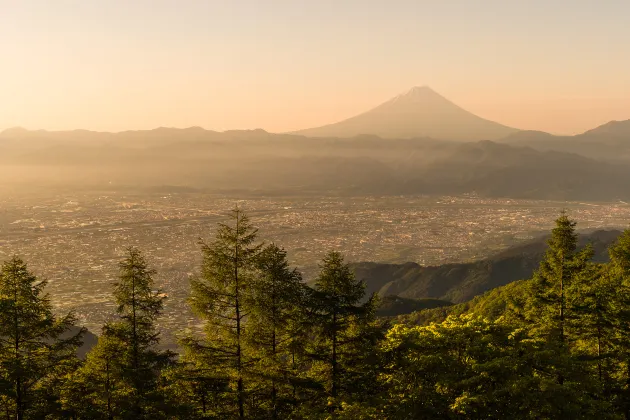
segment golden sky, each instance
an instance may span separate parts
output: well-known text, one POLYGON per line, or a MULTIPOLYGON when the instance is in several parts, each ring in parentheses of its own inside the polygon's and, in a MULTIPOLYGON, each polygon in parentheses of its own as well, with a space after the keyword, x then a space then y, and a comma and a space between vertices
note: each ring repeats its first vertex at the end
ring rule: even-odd
POLYGON ((257 128, 280 132, 328 124, 367 110, 416 85, 426 85, 476 115, 515 127, 561 133, 578 133, 614 119, 630 119, 630 2, 614 0, 530 1, 460 0, 337 1, 329 0, 133 0, 84 1, 78 0, 0 0, 0 129, 17 126, 33 129, 69 129, 82 128, 106 131, 197 126, 215 130, 257 128))

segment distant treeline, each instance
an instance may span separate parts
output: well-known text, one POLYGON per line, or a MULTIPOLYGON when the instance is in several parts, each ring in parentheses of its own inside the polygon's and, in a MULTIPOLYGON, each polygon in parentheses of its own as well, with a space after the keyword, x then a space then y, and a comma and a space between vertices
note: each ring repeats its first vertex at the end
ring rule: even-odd
POLYGON ((154 272, 138 249, 130 248, 121 263, 119 278, 112 291, 117 305, 114 319, 103 326, 98 342, 83 359, 76 356, 86 330, 77 328, 74 313, 55 317, 45 286, 17 256, 3 264, 0 276, 0 418, 13 419, 466 419, 630 419, 630 229, 610 247, 610 262, 595 263, 591 247, 578 248, 576 224, 563 213, 557 220, 544 258, 532 279, 510 284, 492 295, 492 312, 479 303, 423 327, 403 322, 409 318, 383 320, 375 316, 380 303, 376 294, 365 300, 365 284, 357 280, 339 252, 333 251, 324 257, 313 286, 306 286, 299 272, 288 265, 286 253, 279 245, 260 243, 256 230, 241 209, 234 209, 228 223, 220 224, 213 242, 200 242, 204 262, 191 280, 189 302, 204 331, 181 332, 181 354, 161 350, 155 322, 161 316, 165 295, 153 285, 154 272))

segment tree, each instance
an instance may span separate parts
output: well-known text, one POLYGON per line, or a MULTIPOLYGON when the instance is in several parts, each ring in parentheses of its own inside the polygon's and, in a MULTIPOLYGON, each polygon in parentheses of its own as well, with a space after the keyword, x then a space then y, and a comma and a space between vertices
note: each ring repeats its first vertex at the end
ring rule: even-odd
POLYGON ((40 281, 28 269, 27 265, 16 256, 4 263, 0 275, 0 394, 4 403, 4 414, 15 419, 41 418, 45 415, 53 415, 60 412, 59 401, 57 392, 67 374, 78 366, 76 351, 80 344, 84 329, 75 329, 75 333, 70 333, 76 321, 73 312, 58 318, 54 316, 49 297, 44 291, 47 281, 40 281))
POLYGON ((225 405, 231 405, 230 378, 226 375, 221 374, 223 367, 219 365, 211 365, 197 355, 189 353, 187 347, 179 363, 171 367, 164 372, 166 385, 165 392, 173 407, 178 405, 177 418, 192 419, 223 419, 225 405))
POLYGON ((609 303, 613 305, 614 332, 612 340, 613 348, 617 370, 615 377, 618 378, 614 393, 616 394, 616 404, 624 415, 626 419, 630 419, 630 296, 630 229, 626 229, 620 236, 614 244, 609 248, 610 262, 605 273, 607 282, 612 283, 614 290, 613 298, 609 303))
MULTIPOLYGON (((591 248, 587 247, 582 250, 577 251, 577 234, 575 230, 576 222, 570 219, 564 211, 556 221, 556 225, 548 242, 548 248, 542 261, 531 282, 531 294, 526 316, 527 322, 533 326, 530 332, 547 342, 549 351, 569 356, 568 327, 570 318, 573 314, 568 311, 567 302, 567 291, 576 277, 585 269, 593 253, 591 248)), ((565 357, 564 362, 559 365, 548 367, 556 372, 557 380, 559 384, 563 383, 570 368, 570 361, 565 357)))
POLYGON ((248 337, 250 345, 257 351, 256 374, 259 380, 259 392, 262 396, 263 403, 259 409, 262 417, 274 419, 283 418, 292 410, 295 401, 294 388, 297 384, 296 359, 298 355, 297 340, 305 335, 294 329, 300 321, 303 301, 303 287, 301 274, 295 269, 291 270, 287 261, 286 250, 272 244, 263 249, 257 260, 257 267, 259 271, 252 284, 250 297, 252 310, 248 326, 248 337))
POLYGON ((237 207, 230 214, 232 224, 220 223, 214 242, 210 244, 202 243, 203 259, 201 277, 191 279, 191 293, 189 301, 194 312, 205 321, 205 340, 199 341, 191 337, 182 341, 189 354, 198 359, 198 365, 216 367, 215 374, 220 377, 228 377, 235 388, 235 404, 226 404, 224 416, 236 416, 242 419, 246 417, 247 395, 246 377, 250 374, 253 356, 248 350, 246 338, 246 320, 252 309, 250 296, 252 287, 256 274, 256 264, 262 245, 256 243, 258 231, 250 224, 248 217, 237 207))
POLYGON ((116 337, 104 333, 98 340, 97 345, 88 353, 85 364, 73 374, 71 378, 62 391, 63 403, 65 411, 75 418, 100 420, 111 420, 121 418, 130 418, 130 402, 132 391, 131 385, 122 378, 121 372, 124 368, 119 357, 125 350, 125 345, 116 337))
POLYGON ((118 319, 105 325, 97 345, 88 355, 85 365, 78 371, 70 388, 66 400, 81 416, 91 418, 106 418, 149 419, 162 418, 168 411, 160 386, 161 371, 172 363, 172 352, 158 350, 159 334, 155 329, 155 322, 161 314, 165 297, 160 290, 154 290, 154 270, 148 268, 147 262, 139 250, 129 247, 126 258, 120 264, 119 281, 115 284, 113 293, 117 306, 116 311, 118 319), (81 400, 76 402, 75 395, 81 395, 81 400))
POLYGON ((558 384, 554 375, 545 375, 537 368, 542 342, 529 339, 527 330, 500 321, 489 321, 474 314, 460 316, 449 316, 446 321, 422 327, 409 327, 399 324, 390 329, 381 345, 384 364, 382 379, 387 386, 382 405, 385 411, 383 418, 398 419, 422 418, 427 419, 503 419, 508 415, 515 419, 562 418, 615 418, 596 398, 590 398, 581 388, 558 384))
POLYGON ((575 363, 586 363, 586 369, 593 370, 598 383, 602 390, 611 386, 610 368, 612 355, 612 346, 614 339, 614 332, 618 315, 615 303, 621 290, 621 286, 609 273, 608 267, 602 264, 589 263, 574 279, 568 291, 568 308, 573 315, 571 319, 571 328, 575 343, 574 356, 577 356, 575 363))
POLYGON ((377 302, 376 297, 372 296, 366 303, 361 304, 365 294, 365 284, 356 279, 340 253, 332 250, 323 260, 320 273, 316 280, 310 301, 313 337, 309 353, 314 362, 310 372, 323 384, 326 390, 328 411, 333 413, 339 409, 341 401, 352 403, 348 399, 359 386, 366 398, 370 393, 371 384, 368 379, 372 366, 367 363, 367 359, 375 352, 375 330, 373 324, 377 302))

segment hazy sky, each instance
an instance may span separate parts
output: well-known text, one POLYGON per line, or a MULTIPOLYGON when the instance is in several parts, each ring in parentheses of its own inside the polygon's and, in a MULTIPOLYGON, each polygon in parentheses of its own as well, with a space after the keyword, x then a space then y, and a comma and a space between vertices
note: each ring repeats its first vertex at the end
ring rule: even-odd
POLYGON ((0 0, 0 129, 18 125, 33 129, 65 129, 82 128, 113 131, 171 126, 182 127, 197 125, 210 129, 262 128, 272 131, 286 131, 330 123, 364 111, 416 85, 427 85, 477 115, 519 128, 574 134, 613 119, 630 119, 630 1, 626 0, 267 0, 0 0))

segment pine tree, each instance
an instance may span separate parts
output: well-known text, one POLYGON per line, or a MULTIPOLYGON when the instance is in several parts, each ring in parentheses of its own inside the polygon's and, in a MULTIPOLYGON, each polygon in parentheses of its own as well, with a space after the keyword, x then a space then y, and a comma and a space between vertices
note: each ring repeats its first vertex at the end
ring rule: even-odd
POLYGON ((575 230, 576 222, 570 219, 563 211, 561 215, 556 221, 556 225, 548 242, 548 248, 538 270, 535 272, 531 285, 531 299, 528 306, 527 321, 533 326, 531 330, 534 335, 546 341, 549 351, 566 356, 563 362, 559 365, 547 367, 554 371, 559 384, 563 383, 570 367, 569 354, 569 340, 568 336, 570 320, 573 314, 568 311, 567 294, 574 280, 586 267, 592 256, 592 250, 589 246, 582 250, 577 250, 577 234, 575 230))
POLYGON ((47 281, 40 281, 28 269, 27 265, 19 258, 14 257, 9 261, 4 263, 0 275, 0 393, 5 406, 3 411, 6 416, 16 420, 42 418, 46 415, 60 414, 59 402, 57 392, 67 374, 77 367, 78 361, 76 352, 85 329, 78 329, 76 333, 70 333, 76 321, 72 312, 60 318, 54 317, 49 297, 44 291, 47 281))
POLYGON ((611 303, 614 307, 614 327, 613 344, 619 382, 616 387, 615 393, 617 394, 616 404, 626 419, 630 419, 630 291, 630 229, 624 231, 613 245, 609 248, 610 262, 606 271, 607 281, 613 284, 614 289, 614 296, 611 303))
POLYGON ((333 413, 339 409, 342 400, 347 403, 353 402, 348 400, 355 386, 361 386, 364 392, 369 393, 369 383, 363 383, 363 376, 370 367, 365 365, 364 355, 372 353, 373 348, 369 345, 374 342, 368 338, 374 333, 372 329, 377 299, 373 296, 367 303, 361 304, 365 294, 365 284, 355 279, 354 275, 340 253, 332 250, 323 260, 320 273, 315 282, 311 298, 313 343, 311 343, 310 355, 315 362, 311 370, 312 374, 323 383, 326 391, 328 411, 333 413))
POLYGON ((571 322, 572 335, 577 343, 573 352, 577 357, 574 363, 584 362, 588 365, 594 365, 594 374, 600 387, 607 387, 611 383, 609 367, 612 361, 612 344, 617 315, 615 307, 616 296, 619 291, 619 286, 609 274, 606 266, 602 264, 589 263, 574 279, 568 290, 568 310, 572 313, 571 322))
POLYGON ((237 207, 230 213, 232 224, 220 223, 214 242, 207 244, 202 243, 203 260, 201 276, 191 280, 191 293, 189 301, 194 312, 205 321, 205 340, 200 342, 191 337, 182 342, 189 354, 198 359, 198 365, 214 368, 217 377, 228 377, 235 390, 234 404, 225 404, 224 418, 235 416, 241 419, 246 417, 247 406, 251 406, 247 396, 248 387, 245 382, 251 371, 253 356, 248 350, 246 337, 247 319, 252 309, 250 297, 255 276, 257 258, 262 246, 256 243, 258 231, 250 224, 248 217, 237 207))
POLYGON ((290 270, 285 251, 272 243, 263 249, 257 260, 258 273, 252 285, 250 297, 252 310, 248 324, 248 339, 251 346, 256 350, 257 360, 256 367, 259 380, 259 394, 262 394, 262 403, 259 411, 261 417, 274 419, 283 418, 290 412, 294 397, 291 385, 296 383, 295 373, 296 342, 291 335, 300 333, 292 328, 299 319, 302 308, 303 285, 300 273, 296 269, 290 270))
POLYGON ((71 379, 62 390, 63 404, 65 410, 72 418, 100 420, 112 420, 127 417, 130 411, 129 404, 132 392, 131 384, 123 380, 120 372, 124 369, 120 356, 125 350, 125 344, 116 337, 104 334, 99 337, 97 345, 88 352, 85 364, 72 375, 71 379))
POLYGON ((220 375, 223 370, 222 365, 210 365, 197 354, 191 354, 186 347, 184 354, 180 354, 181 358, 179 363, 169 368, 165 373, 166 386, 165 390, 172 406, 177 406, 177 418, 190 419, 219 419, 223 417, 225 406, 231 404, 230 379, 227 375, 220 375))
POLYGON ((139 250, 129 247, 127 256, 120 264, 120 272, 119 281, 115 284, 113 293, 117 306, 116 311, 118 319, 105 325, 97 345, 88 355, 86 363, 76 374, 72 385, 69 389, 66 400, 80 416, 91 418, 155 419, 164 417, 170 408, 165 403, 164 396, 160 389, 160 377, 162 370, 172 363, 172 353, 158 349, 159 335, 155 328, 155 322, 161 313, 165 297, 160 290, 153 290, 155 270, 149 269, 145 259, 139 250), (82 399, 78 402, 73 397, 73 393, 80 390, 82 399))

